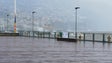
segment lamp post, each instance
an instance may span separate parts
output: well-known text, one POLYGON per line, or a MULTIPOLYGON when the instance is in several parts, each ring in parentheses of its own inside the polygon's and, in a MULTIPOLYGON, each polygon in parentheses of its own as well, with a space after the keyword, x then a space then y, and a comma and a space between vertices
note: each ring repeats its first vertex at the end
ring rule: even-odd
POLYGON ((9 19, 8 21, 9 14, 7 14, 7 33, 8 31, 8 25, 9 19))
POLYGON ((16 0, 14 0, 14 33, 16 33, 16 0))
POLYGON ((34 36, 34 14, 37 12, 33 11, 32 14, 32 28, 33 38, 34 36))
POLYGON ((77 9, 80 9, 80 7, 75 7, 76 14, 75 17, 75 38, 77 41, 77 9))

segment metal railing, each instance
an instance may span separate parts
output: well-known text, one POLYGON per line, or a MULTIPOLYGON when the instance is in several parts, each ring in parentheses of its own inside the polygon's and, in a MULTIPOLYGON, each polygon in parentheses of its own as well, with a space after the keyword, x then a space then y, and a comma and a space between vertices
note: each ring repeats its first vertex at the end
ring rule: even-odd
POLYGON ((83 33, 83 40, 86 41, 92 41, 95 42, 93 41, 104 42, 112 42, 112 33, 83 33))
MULTIPOLYGON (((102 42, 112 42, 112 33, 87 33, 81 32, 83 33, 78 33, 78 34, 77 38, 83 41, 92 41, 95 42, 93 41, 102 42), (81 38, 78 37, 81 35, 81 38)), ((27 31, 19 31, 20 36, 31 37, 44 38, 51 38, 56 39, 58 37, 59 33, 60 32, 45 32, 33 31, 35 32, 27 31), (34 32, 34 37, 33 35, 34 32)), ((73 39, 75 38, 75 34, 72 32, 68 32, 66 33, 67 37, 66 38, 73 39)), ((61 36, 60 38, 64 38, 66 37, 61 36)), ((63 33, 62 32, 62 34, 63 34, 63 33)))

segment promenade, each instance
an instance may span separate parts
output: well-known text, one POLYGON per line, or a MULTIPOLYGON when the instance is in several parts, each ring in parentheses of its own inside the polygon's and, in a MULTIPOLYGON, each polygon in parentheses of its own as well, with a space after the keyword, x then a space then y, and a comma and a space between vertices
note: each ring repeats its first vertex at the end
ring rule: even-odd
POLYGON ((57 41, 54 39, 38 38, 22 37, 0 37, 0 63, 112 63, 112 43, 108 43, 94 42, 95 43, 91 42, 76 42, 78 43, 74 42, 69 42, 57 41))

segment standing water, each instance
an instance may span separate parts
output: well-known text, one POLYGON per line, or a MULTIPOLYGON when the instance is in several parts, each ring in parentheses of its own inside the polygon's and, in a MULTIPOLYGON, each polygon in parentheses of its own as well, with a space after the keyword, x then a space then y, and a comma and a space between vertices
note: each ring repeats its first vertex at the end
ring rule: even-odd
POLYGON ((77 42, 69 42, 57 41, 54 39, 47 39, 37 38, 21 37, 0 37, 0 63, 112 63, 112 43, 93 42, 87 42, 87 41, 85 42, 81 41, 80 43, 80 41, 76 43, 77 42))

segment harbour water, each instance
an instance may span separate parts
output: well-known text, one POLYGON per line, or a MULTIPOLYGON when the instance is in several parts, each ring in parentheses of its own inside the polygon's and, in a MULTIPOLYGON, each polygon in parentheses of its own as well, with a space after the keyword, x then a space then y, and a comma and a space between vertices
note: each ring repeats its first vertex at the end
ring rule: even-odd
POLYGON ((76 42, 72 42, 56 41, 55 39, 39 38, 23 37, 0 37, 0 63, 112 63, 112 43, 93 42, 85 41, 87 42, 82 41, 76 42))

